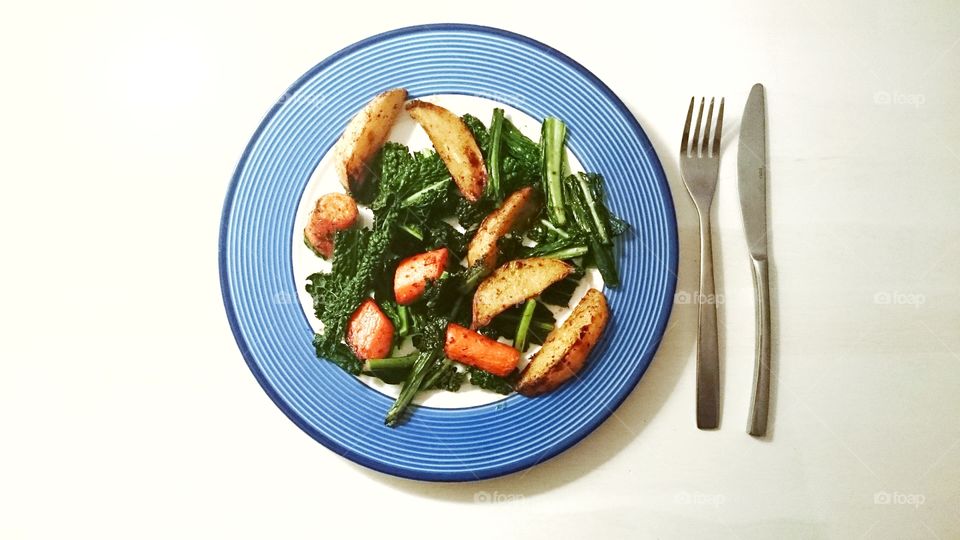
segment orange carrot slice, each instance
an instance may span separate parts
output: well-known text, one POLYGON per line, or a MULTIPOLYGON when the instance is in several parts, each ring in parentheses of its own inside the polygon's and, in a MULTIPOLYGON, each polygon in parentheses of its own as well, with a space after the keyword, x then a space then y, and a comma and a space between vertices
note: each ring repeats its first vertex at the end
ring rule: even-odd
POLYGON ((397 303, 401 305, 408 305, 414 302, 422 296, 426 288, 427 282, 439 278, 446 268, 449 255, 446 247, 415 255, 403 260, 399 263, 395 274, 394 285, 394 292, 397 303))
POLYGON ((346 341, 356 356, 364 360, 372 358, 383 358, 389 355, 393 345, 394 327, 391 321, 383 312, 373 299, 367 298, 351 316, 348 322, 346 337, 346 341))
POLYGON ((451 323, 447 327, 444 351, 446 356, 455 361, 484 370, 499 376, 508 376, 516 367, 520 358, 520 352, 512 346, 497 341, 459 325, 451 323))

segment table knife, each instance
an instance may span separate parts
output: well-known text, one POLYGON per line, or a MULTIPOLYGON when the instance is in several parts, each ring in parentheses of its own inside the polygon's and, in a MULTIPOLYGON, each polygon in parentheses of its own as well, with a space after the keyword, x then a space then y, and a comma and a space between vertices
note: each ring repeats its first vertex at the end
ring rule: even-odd
POLYGON ((767 218, 767 145, 765 91, 763 85, 758 83, 753 86, 746 104, 741 122, 738 155, 738 186, 744 227, 751 260, 755 297, 756 321, 755 364, 748 432, 751 436, 762 437, 766 434, 768 417, 771 361, 771 322, 768 265, 767 218))

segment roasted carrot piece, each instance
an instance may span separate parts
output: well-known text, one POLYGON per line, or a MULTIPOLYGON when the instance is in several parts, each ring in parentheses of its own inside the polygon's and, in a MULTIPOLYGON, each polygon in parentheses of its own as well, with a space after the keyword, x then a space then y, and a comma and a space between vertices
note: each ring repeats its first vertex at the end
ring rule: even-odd
POLYGON ((358 215, 358 209, 356 203, 350 196, 339 193, 328 193, 319 198, 312 213, 308 224, 304 231, 304 238, 308 245, 319 255, 328 258, 333 255, 334 234, 338 231, 347 229, 356 222, 358 215))
POLYGON ((439 278, 446 268, 449 256, 448 251, 446 247, 415 255, 407 258, 399 263, 395 274, 394 285, 394 292, 397 303, 401 305, 408 305, 416 301, 425 291, 427 282, 439 278))
POLYGON ((502 343, 459 325, 452 323, 447 326, 444 351, 446 356, 452 360, 484 370, 498 376, 508 376, 516 367, 520 358, 520 352, 512 346, 502 343))
POLYGON ((383 358, 389 355, 393 345, 394 327, 391 321, 383 312, 373 299, 367 298, 351 316, 348 322, 346 340, 351 349, 357 357, 364 360, 374 358, 383 358))

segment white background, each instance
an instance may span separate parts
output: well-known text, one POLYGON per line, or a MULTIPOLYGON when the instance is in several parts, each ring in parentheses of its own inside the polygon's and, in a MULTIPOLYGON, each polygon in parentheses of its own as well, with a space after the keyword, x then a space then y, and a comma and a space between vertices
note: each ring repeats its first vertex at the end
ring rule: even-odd
POLYGON ((0 538, 122 538, 219 537, 324 538, 450 534, 458 537, 825 538, 960 538, 960 243, 960 85, 960 5, 954 2, 806 2, 795 8, 772 2, 661 2, 628 10, 599 2, 536 6, 521 2, 443 3, 327 3, 211 4, 173 1, 138 8, 122 3, 16 3, 0 19, 0 48, 4 70, 0 140, 3 171, 0 223, 4 252, 0 284, 0 538), (723 424, 717 432, 698 432, 694 425, 694 305, 677 305, 653 365, 617 414, 576 447, 549 462, 509 477, 475 484, 441 485, 400 480, 362 469, 323 448, 290 423, 256 384, 235 346, 221 305, 216 254, 220 208, 234 165, 262 116, 293 80, 329 54, 368 35, 404 25, 446 21, 490 24, 525 34, 560 49, 595 72, 631 107, 655 143, 673 187, 681 235, 680 291, 696 291, 697 241, 695 213, 680 182, 676 158, 687 101, 692 94, 727 96, 725 148, 714 218, 724 383, 723 424), (757 80, 767 85, 771 149, 770 200, 777 372, 774 429, 767 442, 744 434, 753 359, 753 298, 736 190, 736 142, 740 112, 750 87, 757 80))

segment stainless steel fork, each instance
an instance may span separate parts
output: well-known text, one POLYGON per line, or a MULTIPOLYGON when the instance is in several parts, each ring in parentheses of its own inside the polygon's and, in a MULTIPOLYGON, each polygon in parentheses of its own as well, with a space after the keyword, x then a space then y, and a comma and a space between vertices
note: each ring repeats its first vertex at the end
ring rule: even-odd
POLYGON ((698 211, 700 235, 700 290, 696 297, 698 305, 697 376, 697 401, 696 405, 697 425, 699 429, 716 429, 719 423, 719 350, 717 326, 717 305, 714 280, 711 225, 710 214, 719 174, 720 150, 724 102, 721 98, 712 139, 710 135, 714 109, 714 97, 710 102, 702 139, 701 128, 705 99, 701 98, 693 136, 690 140, 690 128, 696 99, 692 97, 690 103, 684 127, 680 156, 680 167, 684 183, 698 211))

